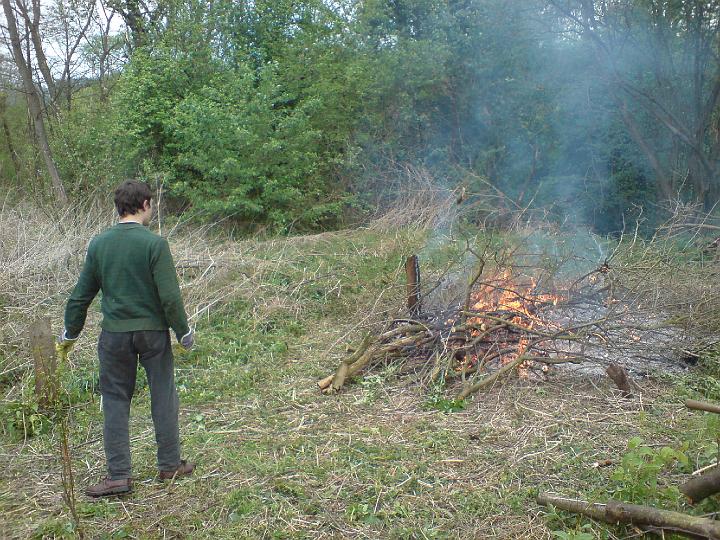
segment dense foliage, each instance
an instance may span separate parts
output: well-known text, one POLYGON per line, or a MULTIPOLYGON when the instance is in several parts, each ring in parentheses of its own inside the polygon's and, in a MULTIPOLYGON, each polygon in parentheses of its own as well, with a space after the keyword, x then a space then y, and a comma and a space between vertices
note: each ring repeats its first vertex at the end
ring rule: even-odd
MULTIPOLYGON (((123 48, 125 61, 102 77, 84 79, 67 103, 47 108, 52 149, 67 190, 77 196, 108 187, 127 176, 140 176, 164 187, 174 208, 192 207, 207 219, 227 218, 251 230, 266 225, 276 230, 331 228, 383 194, 396 171, 406 164, 428 169, 441 185, 491 186, 519 205, 547 206, 556 217, 586 222, 602 233, 614 232, 641 214, 651 226, 664 202, 674 198, 697 199, 710 209, 718 199, 718 99, 720 87, 717 26, 720 8, 715 2, 620 0, 602 3, 550 0, 518 3, 510 0, 366 0, 362 2, 160 0, 149 12, 133 17, 132 1, 108 5, 123 15, 129 39, 123 48)), ((3 113, 5 127, 0 148, 2 184, 41 186, 45 179, 24 114, 23 94, 10 92, 3 113)))

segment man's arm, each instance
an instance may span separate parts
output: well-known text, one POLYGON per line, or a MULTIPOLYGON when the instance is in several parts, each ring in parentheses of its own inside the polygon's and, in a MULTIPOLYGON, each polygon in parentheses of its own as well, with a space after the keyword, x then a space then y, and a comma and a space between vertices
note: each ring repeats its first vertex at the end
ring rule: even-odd
POLYGON ((100 282, 97 276, 97 272, 93 255, 92 242, 87 253, 85 261, 77 283, 67 303, 64 317, 65 329, 63 339, 76 340, 83 328, 86 320, 87 310, 100 289, 100 282))
POLYGON ((178 343, 190 332, 179 286, 175 267, 167 240, 160 238, 153 259, 152 273, 166 320, 175 333, 178 343))

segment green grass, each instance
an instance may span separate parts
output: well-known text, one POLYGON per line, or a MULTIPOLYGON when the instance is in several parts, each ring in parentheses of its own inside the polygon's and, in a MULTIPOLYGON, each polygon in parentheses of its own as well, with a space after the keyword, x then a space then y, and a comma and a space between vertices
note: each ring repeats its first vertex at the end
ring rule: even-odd
MULTIPOLYGON (((81 495, 81 488, 104 473, 99 405, 95 389, 94 328, 89 328, 62 381, 71 410, 71 439, 81 521, 90 538, 113 538, 554 538, 560 530, 570 538, 616 538, 623 531, 537 506, 533 500, 541 489, 593 500, 606 500, 624 487, 613 479, 634 436, 654 445, 682 448, 690 463, 682 467, 670 462, 656 473, 662 485, 676 483, 715 458, 717 430, 714 418, 682 409, 683 397, 715 397, 715 374, 643 382, 642 400, 620 400, 606 381, 590 383, 561 374, 545 383, 512 380, 463 404, 454 401, 439 390, 422 388, 394 363, 348 385, 340 395, 324 396, 314 382, 334 370, 347 344, 355 345, 363 331, 358 324, 371 311, 378 296, 386 289, 387 304, 402 300, 402 263, 405 256, 418 250, 425 240, 420 234, 352 231, 238 247, 253 250, 254 258, 268 265, 248 289, 198 322, 198 347, 177 359, 177 382, 180 394, 183 455, 199 463, 196 475, 171 485, 155 482, 154 447, 147 386, 140 379, 132 410, 131 431, 136 488, 133 496, 92 502, 81 495), (611 459, 611 467, 593 467, 593 462, 611 459)), ((61 494, 57 448, 59 435, 52 423, 34 410, 31 397, 4 402, 0 473, 0 528, 7 537, 70 538, 74 535, 61 494), (23 417, 39 424, 24 438, 23 417)), ((428 280, 460 252, 454 246, 424 254, 432 262, 423 268, 428 280)), ((14 395, 31 396, 31 379, 26 377, 14 391, 14 395)), ((633 497, 653 496, 638 489, 633 497)))

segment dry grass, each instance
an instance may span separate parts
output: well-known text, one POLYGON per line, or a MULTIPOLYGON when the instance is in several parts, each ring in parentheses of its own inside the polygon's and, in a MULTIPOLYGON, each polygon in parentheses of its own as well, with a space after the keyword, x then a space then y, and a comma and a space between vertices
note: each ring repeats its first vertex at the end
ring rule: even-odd
POLYGON ((461 189, 450 190, 439 187, 436 179, 425 169, 406 166, 400 173, 397 185, 393 190, 395 195, 390 208, 379 208, 370 225, 370 229, 384 232, 411 229, 418 231, 426 231, 439 228, 446 229, 451 227, 457 218, 459 200, 461 189))
POLYGON ((100 232, 110 221, 111 215, 92 206, 80 212, 68 212, 58 215, 48 214, 37 208, 24 205, 10 207, 6 205, 0 208, 0 360, 0 377, 6 377, 11 374, 17 376, 29 367, 29 357, 24 351, 25 334, 28 322, 41 315, 51 315, 54 320, 60 320, 60 307, 74 284, 84 257, 85 247, 91 236, 100 232))
MULTIPOLYGON (((76 282, 90 239, 115 222, 115 214, 89 203, 87 208, 56 214, 27 206, 0 207, 0 380, 17 380, 28 374, 33 364, 26 347, 26 327, 39 316, 50 316, 55 331, 60 332, 65 302, 76 282)), ((267 313, 275 311, 294 311, 293 316, 298 316, 298 295, 303 287, 315 281, 327 282, 329 276, 323 273, 322 264, 315 268, 305 268, 303 260, 310 246, 331 257, 331 252, 323 252, 323 246, 331 244, 338 238, 351 237, 351 233, 327 233, 311 236, 261 241, 229 242, 217 239, 216 229, 219 224, 200 227, 177 223, 171 227, 156 221, 150 227, 168 238, 178 271, 189 318, 192 325, 202 324, 213 312, 227 303, 240 298, 251 299, 258 310, 267 313), (303 274, 299 282, 278 283, 278 278, 296 272, 303 274)), ((100 319, 99 309, 91 309, 88 314, 88 328, 96 327, 100 319)), ((81 340, 81 348, 91 346, 90 340, 81 340)), ((331 289, 326 294, 340 293, 331 289)))
POLYGON ((702 353, 712 349, 720 340, 720 288, 717 284, 720 273, 720 246, 713 245, 711 233, 720 228, 710 216, 700 213, 694 207, 676 206, 670 219, 650 239, 643 239, 631 230, 608 259, 609 282, 617 291, 619 297, 628 299, 649 318, 660 313, 668 323, 684 332, 688 352, 702 353))

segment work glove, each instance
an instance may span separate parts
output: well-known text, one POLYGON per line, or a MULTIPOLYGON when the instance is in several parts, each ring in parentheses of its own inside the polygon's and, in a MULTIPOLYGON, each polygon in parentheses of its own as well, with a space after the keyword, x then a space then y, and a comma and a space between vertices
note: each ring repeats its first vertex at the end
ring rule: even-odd
POLYGON ((72 338, 68 337, 66 328, 64 329, 61 335, 57 337, 56 346, 56 351, 61 361, 65 360, 77 341, 78 337, 72 338))
POLYGON ((186 334, 180 339, 180 343, 185 350, 191 350, 194 345, 194 332, 191 328, 190 331, 186 334))
POLYGON ((181 356, 187 353, 194 345, 194 331, 191 329, 189 332, 180 338, 179 342, 173 345, 173 352, 177 355, 181 356))

